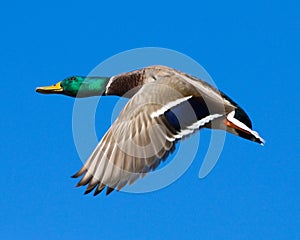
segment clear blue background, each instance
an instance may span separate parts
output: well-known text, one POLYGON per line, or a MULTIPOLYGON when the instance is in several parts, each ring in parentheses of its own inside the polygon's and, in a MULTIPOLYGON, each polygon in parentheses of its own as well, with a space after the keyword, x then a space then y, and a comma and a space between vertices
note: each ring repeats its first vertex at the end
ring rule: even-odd
MULTIPOLYGON (((0 25, 1 34, 0 57, 1 94, 0 151, 1 160, 0 239, 207 239, 300 239, 300 203, 299 106, 299 58, 300 26, 298 1, 206 1, 197 2, 131 1, 87 1, 28 1, 7 1, 1 4, 0 25), (146 194, 113 193, 108 198, 103 195, 95 197, 82 195, 84 189, 74 189, 75 181, 69 177, 82 166, 73 143, 71 122, 73 99, 62 96, 44 96, 34 93, 35 86, 51 84, 73 74, 86 75, 101 61, 121 51, 145 46, 153 46, 170 48, 189 55, 205 67, 220 88, 244 107, 251 117, 255 127, 267 141, 265 148, 228 134, 224 149, 217 165, 205 179, 200 180, 197 175, 203 159, 202 151, 187 172, 177 181, 168 187, 159 191, 146 194)), ((107 108, 102 109, 99 124, 101 135, 109 126, 111 104, 109 99, 107 108)))

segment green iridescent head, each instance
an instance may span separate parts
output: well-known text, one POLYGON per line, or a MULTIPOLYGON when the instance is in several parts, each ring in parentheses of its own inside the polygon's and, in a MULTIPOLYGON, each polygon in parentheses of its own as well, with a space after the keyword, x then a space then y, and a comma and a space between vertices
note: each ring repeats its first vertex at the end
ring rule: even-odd
POLYGON ((73 97, 83 97, 96 96, 103 95, 105 92, 106 86, 110 78, 108 77, 91 77, 77 76, 73 76, 67 78, 56 84, 51 86, 39 87, 36 88, 36 92, 42 93, 45 94, 61 94, 73 97))

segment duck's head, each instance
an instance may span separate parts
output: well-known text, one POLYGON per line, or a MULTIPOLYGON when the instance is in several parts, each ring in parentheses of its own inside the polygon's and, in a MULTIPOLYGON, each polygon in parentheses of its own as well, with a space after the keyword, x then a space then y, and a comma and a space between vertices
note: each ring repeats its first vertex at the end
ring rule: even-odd
POLYGON ((51 86, 38 87, 36 88, 36 92, 44 94, 61 94, 73 97, 83 97, 96 96, 103 95, 105 92, 106 86, 110 78, 108 77, 91 77, 77 76, 73 76, 65 79, 51 86))

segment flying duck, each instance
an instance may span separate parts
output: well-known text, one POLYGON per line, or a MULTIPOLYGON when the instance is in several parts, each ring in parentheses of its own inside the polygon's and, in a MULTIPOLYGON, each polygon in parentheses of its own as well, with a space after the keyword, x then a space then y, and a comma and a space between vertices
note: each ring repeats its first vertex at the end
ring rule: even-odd
POLYGON ((131 184, 151 171, 157 168, 161 161, 165 160, 177 141, 184 138, 202 128, 221 129, 240 137, 263 145, 264 141, 257 132, 253 131, 251 120, 243 109, 226 95, 214 87, 198 78, 172 68, 164 66, 151 66, 144 68, 110 77, 89 77, 75 76, 67 78, 52 86, 36 88, 36 92, 47 94, 61 94, 73 97, 108 96, 113 95, 130 98, 128 102, 112 125, 102 138, 82 168, 72 177, 76 178, 83 176, 76 186, 87 185, 85 194, 89 193, 95 189, 94 195, 98 194, 107 186, 106 195, 115 189, 120 191, 126 184, 131 184))

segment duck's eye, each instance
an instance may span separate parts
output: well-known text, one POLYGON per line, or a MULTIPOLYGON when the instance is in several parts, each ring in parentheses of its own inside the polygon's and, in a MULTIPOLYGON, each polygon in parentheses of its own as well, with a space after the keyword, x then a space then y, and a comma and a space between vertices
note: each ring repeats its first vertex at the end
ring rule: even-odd
POLYGON ((74 77, 72 77, 69 79, 73 81, 77 79, 73 76, 74 77))

